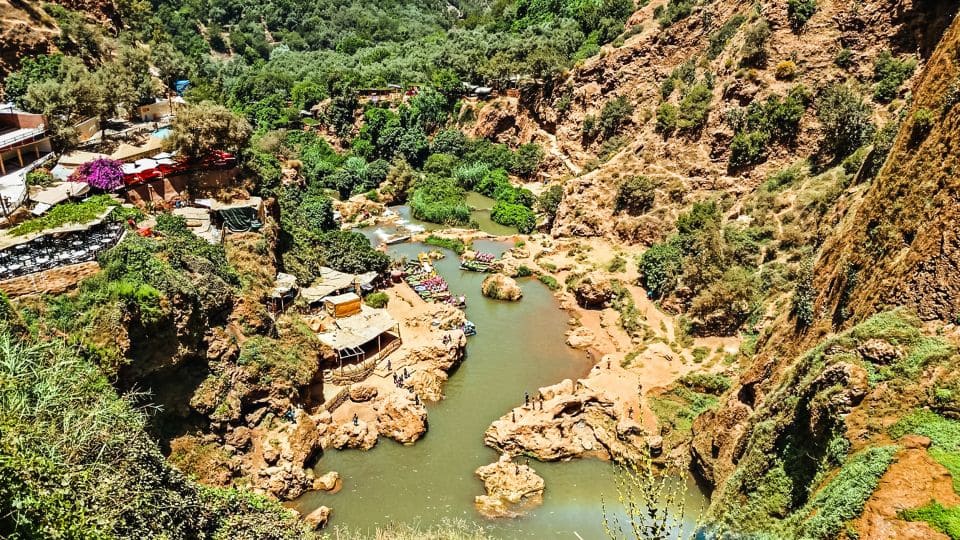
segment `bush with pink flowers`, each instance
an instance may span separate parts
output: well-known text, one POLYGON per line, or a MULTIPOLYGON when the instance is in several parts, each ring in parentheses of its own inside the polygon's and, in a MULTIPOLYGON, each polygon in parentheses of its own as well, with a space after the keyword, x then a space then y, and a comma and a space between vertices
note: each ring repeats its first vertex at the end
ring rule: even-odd
POLYGON ((112 191, 118 189, 124 185, 123 179, 124 175, 122 168, 122 162, 104 157, 85 163, 78 168, 71 177, 71 180, 76 181, 84 182, 88 184, 92 187, 106 191, 112 191))

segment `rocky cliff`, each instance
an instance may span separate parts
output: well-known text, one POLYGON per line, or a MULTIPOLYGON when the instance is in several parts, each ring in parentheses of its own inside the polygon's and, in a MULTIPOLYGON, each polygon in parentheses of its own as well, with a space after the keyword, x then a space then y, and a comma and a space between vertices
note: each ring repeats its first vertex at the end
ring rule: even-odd
MULTIPOLYGON (((649 244, 667 233, 677 212, 693 201, 720 195, 743 200, 767 176, 802 158, 831 159, 823 150, 824 134, 814 99, 828 86, 854 79, 869 93, 876 78, 876 60, 885 54, 914 56, 922 63, 928 58, 957 7, 952 2, 872 0, 854 3, 828 1, 814 2, 815 10, 801 26, 785 1, 651 2, 632 15, 622 41, 604 47, 600 54, 584 61, 546 93, 530 89, 517 102, 511 98, 483 107, 474 132, 520 142, 535 140, 546 146, 549 174, 564 181, 565 195, 553 226, 554 235, 603 236, 649 244), (739 129, 736 116, 771 97, 782 97, 801 85, 810 93, 795 134, 770 140, 761 156, 742 166, 731 161, 732 143, 739 129), (619 184, 634 175, 648 176, 655 184, 656 202, 643 212, 621 212, 612 204, 619 184), (680 119, 672 125, 660 110, 667 104, 680 119)), ((873 121, 880 126, 894 119, 899 98, 908 96, 909 81, 897 91, 870 105, 873 121)))
POLYGON ((941 440, 956 416, 952 395, 957 358, 958 269, 956 156, 959 91, 960 23, 952 22, 918 76, 911 99, 887 160, 863 195, 852 203, 819 252, 806 293, 811 298, 812 315, 806 322, 784 312, 762 337, 756 358, 719 409, 702 415, 695 424, 693 454, 696 469, 717 487, 710 513, 722 522, 743 530, 780 530, 783 534, 825 537, 857 533, 862 537, 934 538, 939 534, 923 523, 907 523, 911 509, 935 499, 947 506, 955 499, 939 448, 955 449, 941 440), (859 489, 849 483, 854 474, 862 480, 859 489), (848 525, 844 523, 859 516, 866 504, 865 516, 848 525), (910 439, 908 433, 919 433, 930 438, 910 439))

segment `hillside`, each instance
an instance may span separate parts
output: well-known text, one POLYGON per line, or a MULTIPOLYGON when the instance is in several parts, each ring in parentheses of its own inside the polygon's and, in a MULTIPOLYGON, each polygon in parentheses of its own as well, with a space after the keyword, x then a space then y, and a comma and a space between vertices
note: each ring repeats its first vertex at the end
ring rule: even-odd
MULTIPOLYGON (((664 233, 660 222, 673 220, 677 209, 694 200, 725 194, 740 198, 754 190, 767 176, 805 157, 824 165, 843 158, 824 148, 816 98, 830 85, 853 79, 863 94, 873 93, 876 61, 884 53, 926 61, 956 8, 951 2, 903 3, 886 1, 863 1, 854 7, 844 2, 816 2, 814 14, 800 26, 793 24, 785 2, 652 2, 630 16, 624 41, 603 47, 599 55, 582 62, 545 94, 524 95, 515 123, 523 128, 506 134, 537 140, 586 171, 566 183, 566 196, 552 230, 556 235, 605 235, 628 241, 650 242, 664 233), (801 84, 810 96, 790 133, 770 141, 756 162, 738 166, 731 163, 731 144, 736 132, 733 117, 773 96, 783 97, 801 84), (648 214, 638 217, 624 216, 605 204, 621 179, 634 175, 646 175, 658 185, 656 203, 648 214), (615 129, 586 130, 585 121, 605 122, 603 109, 618 98, 626 98, 628 114, 607 114, 615 129), (682 122, 658 130, 658 111, 664 103, 675 105, 682 122), (655 15, 666 7, 678 13, 669 20, 655 15), (758 29, 765 20, 769 32, 758 29)), ((881 99, 869 99, 871 120, 878 129, 895 119, 911 81, 901 77, 903 87, 881 99)), ((550 172, 558 178, 570 173, 557 158, 550 163, 550 172)))
MULTIPOLYGON (((789 516, 798 527, 826 526, 806 521, 804 515, 844 488, 824 480, 839 471, 837 477, 873 464, 873 483, 855 496, 866 502, 867 513, 851 526, 862 537, 930 538, 938 534, 923 524, 900 521, 898 512, 928 506, 933 499, 948 508, 957 503, 949 478, 957 472, 944 457, 954 443, 943 440, 955 422, 953 395, 957 354, 956 301, 953 295, 957 280, 952 199, 956 197, 951 146, 955 141, 958 110, 950 89, 957 84, 960 24, 953 23, 918 76, 912 99, 887 160, 860 200, 853 204, 823 246, 812 275, 813 318, 808 326, 784 315, 764 334, 756 357, 722 407, 699 418, 695 426, 694 463, 719 489, 711 507, 714 516, 754 526, 773 516, 789 516), (771 498, 784 484, 775 474, 788 474, 794 494, 774 507, 755 498, 762 494, 771 498), (847 446, 841 457, 831 456, 839 446, 847 446)), ((917 512, 912 519, 935 522, 930 513, 917 512)), ((856 510, 843 517, 831 516, 839 522, 860 514, 856 510)))

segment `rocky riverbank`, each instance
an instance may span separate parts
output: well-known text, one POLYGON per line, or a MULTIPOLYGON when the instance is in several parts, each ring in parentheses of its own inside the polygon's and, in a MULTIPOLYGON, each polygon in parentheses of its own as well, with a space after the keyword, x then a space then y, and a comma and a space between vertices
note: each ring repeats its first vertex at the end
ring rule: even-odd
POLYGON ((387 290, 390 298, 387 309, 396 320, 400 321, 400 332, 403 342, 399 349, 378 363, 372 374, 363 381, 344 387, 347 394, 346 400, 331 413, 325 412, 319 418, 327 427, 321 435, 322 447, 341 449, 348 448, 371 449, 382 435, 404 444, 412 444, 428 430, 425 402, 443 399, 442 388, 448 377, 447 373, 464 359, 466 338, 462 330, 464 312, 449 305, 425 303, 407 285, 398 285, 387 290))

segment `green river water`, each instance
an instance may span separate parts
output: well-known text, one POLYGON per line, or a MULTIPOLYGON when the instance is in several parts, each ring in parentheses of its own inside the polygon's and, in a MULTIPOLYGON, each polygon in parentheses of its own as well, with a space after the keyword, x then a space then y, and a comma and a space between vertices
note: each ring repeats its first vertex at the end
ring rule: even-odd
MULTIPOLYGON (((481 296, 480 285, 485 275, 459 270, 457 256, 451 252, 435 264, 439 272, 446 278, 453 292, 467 296, 467 317, 478 325, 478 335, 469 338, 466 361, 452 374, 444 389, 446 399, 428 405, 429 431, 412 446, 404 446, 382 437, 376 448, 366 452, 354 450, 326 452, 320 460, 316 472, 339 471, 344 487, 338 494, 311 493, 298 500, 295 507, 306 512, 322 504, 333 508, 331 523, 366 532, 393 522, 412 522, 428 527, 451 518, 475 521, 497 538, 603 538, 601 496, 616 509, 615 468, 608 463, 593 459, 554 463, 529 463, 546 481, 544 504, 520 519, 487 521, 474 510, 473 497, 483 493, 483 485, 474 475, 475 468, 497 460, 497 453, 483 445, 483 433, 490 423, 523 401, 524 391, 534 394, 538 387, 584 376, 592 365, 585 355, 564 345, 568 317, 547 288, 531 277, 519 280, 525 296, 517 303, 492 301, 481 296)), ((428 247, 418 244, 401 244, 390 247, 390 255, 414 257, 428 247)), ((688 508, 698 509, 706 500, 691 478, 687 480, 688 508)), ((501 253, 510 245, 482 240, 473 246, 482 251, 501 253)), ((364 231, 373 238, 382 231, 364 231)), ((405 209, 397 208, 401 215, 406 217, 405 209)))

